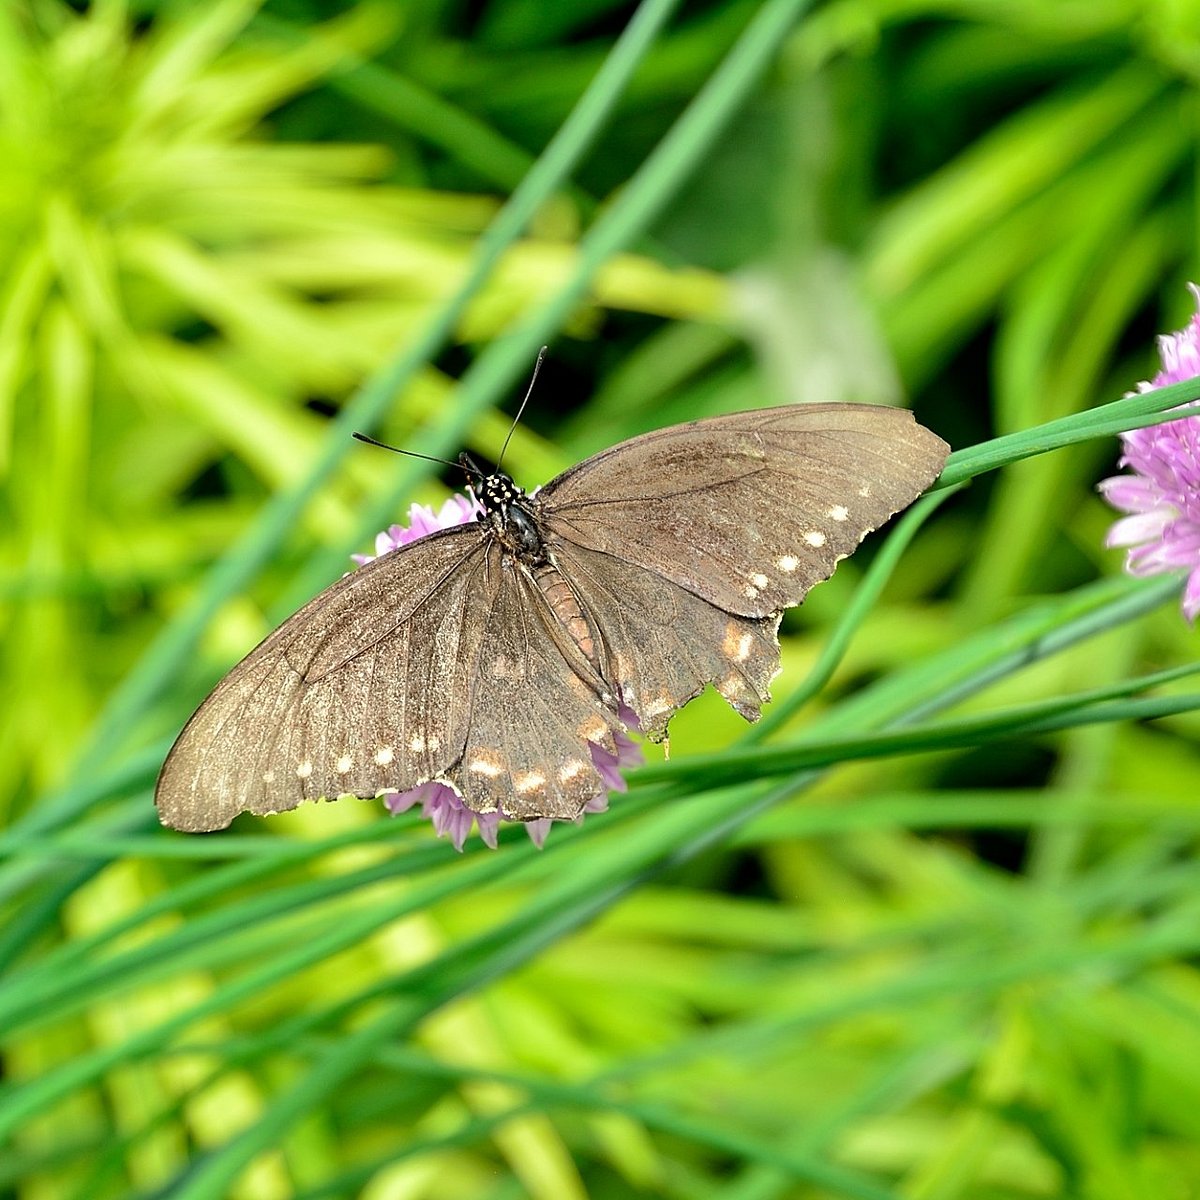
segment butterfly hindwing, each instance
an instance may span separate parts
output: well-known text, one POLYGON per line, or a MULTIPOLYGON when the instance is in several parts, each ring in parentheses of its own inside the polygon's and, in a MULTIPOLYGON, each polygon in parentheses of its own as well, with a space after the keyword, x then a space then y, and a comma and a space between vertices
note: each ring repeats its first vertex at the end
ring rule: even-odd
POLYGON ((597 639, 605 677, 616 689, 621 701, 636 713, 641 731, 655 740, 664 736, 670 716, 711 683, 748 720, 757 719, 760 707, 769 697, 769 684, 779 669, 778 614, 756 619, 727 613, 671 581, 625 560, 552 538, 549 548, 572 586, 597 639))
POLYGON ((469 808, 488 813, 501 807, 508 818, 531 820, 545 817, 576 818, 587 802, 603 794, 605 786, 593 763, 592 745, 616 756, 613 734, 621 728, 613 700, 604 698, 605 685, 559 626, 541 590, 514 557, 504 555, 496 544, 489 554, 489 571, 500 578, 479 651, 469 729, 462 760, 452 777, 469 808))
POLYGON ((938 476, 949 449, 941 439, 914 422, 911 412, 860 404, 790 406, 711 418, 648 433, 593 456, 562 474, 538 492, 545 528, 565 540, 643 566, 732 614, 762 618, 796 604, 874 529, 911 502, 938 476))

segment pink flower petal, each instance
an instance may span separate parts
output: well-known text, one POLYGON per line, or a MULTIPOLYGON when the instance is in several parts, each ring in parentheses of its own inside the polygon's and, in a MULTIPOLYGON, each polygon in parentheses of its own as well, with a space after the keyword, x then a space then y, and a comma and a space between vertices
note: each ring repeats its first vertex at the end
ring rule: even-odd
POLYGON ((1111 548, 1135 545, 1148 539, 1160 536, 1168 523, 1175 517, 1175 513, 1165 508, 1129 516, 1117 521, 1110 529, 1106 539, 1106 545, 1111 548))
MULTIPOLYGON (((1121 434, 1123 452, 1118 465, 1131 468, 1133 473, 1104 479, 1097 488, 1113 507, 1129 514, 1112 524, 1105 542, 1109 547, 1129 547, 1125 563, 1126 572, 1141 577, 1188 567, 1190 574, 1181 600, 1185 617, 1192 621, 1200 609, 1200 407, 1197 415, 1121 434)), ((1141 393, 1200 376, 1200 310, 1183 330, 1157 339, 1163 368, 1150 383, 1139 383, 1136 390, 1141 393)), ((1189 285, 1200 309, 1200 287, 1189 285)))
POLYGON ((1109 503, 1115 507, 1131 513, 1145 512, 1153 509, 1159 501, 1159 493, 1157 488, 1137 476, 1117 476, 1100 481, 1097 488, 1109 503))
POLYGON ((1189 574, 1183 595, 1182 604, 1183 613, 1189 622, 1194 622, 1200 611, 1200 566, 1194 568, 1189 574))
POLYGON ((476 814, 475 820, 480 837, 489 848, 494 849, 498 848, 498 832, 501 818, 499 812, 484 814, 476 814))
POLYGON ((553 822, 549 819, 539 819, 524 823, 526 830, 530 839, 538 849, 542 849, 553 822))
POLYGON ((384 792, 382 798, 385 805, 393 815, 398 815, 407 811, 418 802, 418 794, 417 789, 402 793, 394 791, 384 792))

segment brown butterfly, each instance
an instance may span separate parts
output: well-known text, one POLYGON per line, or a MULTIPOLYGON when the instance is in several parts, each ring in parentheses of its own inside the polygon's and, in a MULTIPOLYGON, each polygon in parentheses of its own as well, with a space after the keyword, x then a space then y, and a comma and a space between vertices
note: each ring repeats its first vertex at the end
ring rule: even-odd
POLYGON ((621 704, 635 714, 642 733, 660 740, 671 715, 711 683, 741 715, 755 721, 779 665, 778 626, 784 609, 795 605, 874 529, 913 501, 941 472, 949 447, 904 410, 840 403, 781 407, 698 420, 639 436, 595 455, 528 495, 501 471, 479 477, 480 518, 389 551, 333 584, 271 634, 224 678, 183 729, 160 773, 155 800, 163 824, 188 832, 221 829, 240 813, 267 814, 292 809, 305 800, 408 791, 429 780, 447 784, 471 810, 522 820, 574 817, 604 789, 588 744, 615 754, 621 704))

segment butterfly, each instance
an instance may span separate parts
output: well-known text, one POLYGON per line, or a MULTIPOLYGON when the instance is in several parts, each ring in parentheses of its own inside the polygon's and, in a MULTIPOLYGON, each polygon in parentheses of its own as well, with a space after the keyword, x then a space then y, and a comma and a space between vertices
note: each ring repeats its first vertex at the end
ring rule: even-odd
POLYGON ((277 629, 226 675, 182 730, 160 772, 155 799, 162 823, 185 832, 219 830, 240 813, 268 814, 293 809, 304 800, 405 792, 431 780, 447 784, 477 813, 501 812, 509 819, 575 818, 604 788, 588 747, 616 753, 615 739, 631 710, 643 735, 662 740, 671 716, 710 684, 747 720, 756 720, 780 665, 779 622, 873 530, 920 495, 939 475, 950 447, 903 410, 867 405, 790 405, 697 420, 641 435, 590 457, 528 495, 505 473, 474 470, 481 516, 387 552, 331 585, 277 629))

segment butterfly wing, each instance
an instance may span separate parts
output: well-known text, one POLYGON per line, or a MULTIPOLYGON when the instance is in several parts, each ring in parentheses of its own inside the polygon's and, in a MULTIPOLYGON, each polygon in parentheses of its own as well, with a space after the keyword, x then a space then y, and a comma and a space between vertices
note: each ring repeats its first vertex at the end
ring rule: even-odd
POLYGON ((655 740, 664 736, 670 715, 712 682, 733 707, 750 721, 758 719, 760 705, 769 699, 769 684, 779 670, 778 613, 757 619, 727 613, 689 591, 632 562, 554 538, 549 541, 551 553, 570 582, 595 638, 604 676, 616 690, 622 702, 637 714, 641 731, 655 740))
POLYGON ((950 448, 904 410, 858 405, 803 405, 722 416, 652 432, 594 456, 556 478, 537 494, 550 551, 571 584, 600 643, 602 672, 651 737, 662 737, 670 715, 710 682, 739 712, 753 721, 779 665, 778 624, 783 609, 796 604, 874 529, 911 502, 938 476, 950 448))
POLYGON ((488 572, 499 581, 483 633, 465 748, 460 765, 449 774, 468 807, 478 812, 502 811, 507 818, 523 820, 577 817, 587 802, 607 790, 594 764, 589 747, 595 746, 616 756, 614 733, 622 727, 609 691, 555 617, 544 595, 521 564, 495 544, 489 550, 488 572))
POLYGON ((189 721, 163 767, 155 797, 163 823, 189 832, 222 828, 242 811, 264 814, 294 808, 304 799, 409 790, 432 778, 454 786, 472 809, 522 819, 574 816, 603 789, 590 748, 615 752, 615 688, 653 737, 664 733, 669 715, 711 681, 748 719, 755 717, 778 665, 778 617, 878 525, 914 499, 939 473, 948 447, 901 410, 845 405, 783 408, 721 417, 659 431, 606 450, 553 480, 536 497, 537 527, 595 638, 599 674, 556 616, 531 573, 484 522, 444 531, 382 556, 325 590, 235 667, 189 721))
POLYGON ((487 568, 489 543, 479 523, 432 535, 379 557, 330 586, 268 637, 224 678, 187 724, 161 769, 155 799, 164 825, 195 832, 222 828, 243 810, 264 815, 294 808, 303 800, 343 795, 374 796, 382 789, 405 791, 428 779, 442 777, 460 761, 470 722, 472 683, 487 618, 500 580, 487 568))
POLYGON ((950 447, 916 422, 909 411, 876 406, 840 404, 790 406, 715 417, 656 431, 615 446, 564 472, 539 492, 543 527, 563 540, 645 568, 729 613, 760 619, 799 603, 813 585, 828 577, 869 531, 912 502, 938 476, 950 447))

